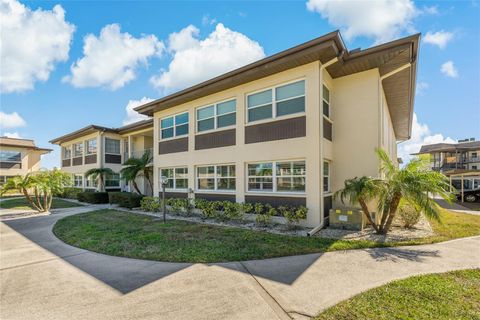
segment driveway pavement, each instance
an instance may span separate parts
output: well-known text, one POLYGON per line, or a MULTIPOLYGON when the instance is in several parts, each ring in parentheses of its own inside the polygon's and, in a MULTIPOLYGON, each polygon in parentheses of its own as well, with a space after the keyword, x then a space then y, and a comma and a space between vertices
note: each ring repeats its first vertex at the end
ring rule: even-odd
POLYGON ((417 274, 480 267, 480 237, 469 238, 432 245, 396 248, 344 251, 243 262, 208 264, 164 263, 107 256, 72 247, 58 240, 50 231, 57 220, 68 215, 89 211, 93 207, 70 208, 54 215, 5 221, 0 223, 0 249, 1 319, 251 319, 274 319, 307 318, 338 302, 370 288, 378 286, 393 280, 417 274))

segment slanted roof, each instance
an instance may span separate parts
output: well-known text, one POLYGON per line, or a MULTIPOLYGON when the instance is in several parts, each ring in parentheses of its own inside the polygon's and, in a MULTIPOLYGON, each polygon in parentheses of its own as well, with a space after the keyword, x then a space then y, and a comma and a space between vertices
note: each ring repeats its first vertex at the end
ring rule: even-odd
POLYGON ((463 151, 467 151, 480 150, 480 141, 473 141, 469 142, 466 142, 454 144, 446 143, 440 143, 427 145, 423 145, 418 153, 414 155, 421 154, 427 154, 435 152, 448 152, 463 151))
POLYGON ((119 134, 125 134, 130 132, 139 130, 143 129, 152 128, 153 130, 153 120, 152 118, 140 121, 123 126, 117 129, 119 134))
POLYGON ((41 151, 45 153, 51 152, 52 150, 53 149, 41 148, 37 147, 32 139, 23 139, 4 137, 0 137, 0 147, 12 147, 30 149, 37 151, 41 151))
POLYGON ((240 85, 249 82, 318 60, 323 64, 333 59, 338 58, 336 62, 326 68, 332 77, 336 78, 372 69, 378 68, 381 76, 389 76, 382 80, 395 133, 398 140, 405 140, 410 138, 415 88, 419 34, 394 41, 364 50, 348 52, 342 40, 338 30, 323 36, 247 65, 178 92, 145 104, 134 109, 138 112, 151 116, 156 112, 240 85), (398 72, 390 75, 396 68, 408 66, 398 72))

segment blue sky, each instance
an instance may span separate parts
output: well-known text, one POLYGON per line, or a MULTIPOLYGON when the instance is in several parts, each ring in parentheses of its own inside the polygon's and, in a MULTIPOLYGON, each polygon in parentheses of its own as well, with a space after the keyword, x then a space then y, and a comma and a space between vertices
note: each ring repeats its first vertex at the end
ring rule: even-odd
POLYGON ((480 137, 480 3, 472 1, 413 2, 409 0, 357 2, 318 0, 302 1, 224 2, 96 1, 25 1, 0 0, 2 53, 0 78, 1 92, 1 132, 6 134, 35 139, 38 146, 55 148, 55 152, 44 158, 43 165, 47 167, 59 166, 58 148, 50 145, 49 140, 92 123, 115 127, 137 118, 132 113, 128 119, 125 107, 138 105, 140 101, 158 98, 187 86, 340 28, 348 49, 365 48, 390 40, 418 32, 422 33, 417 81, 418 86, 415 107, 416 116, 412 141, 399 145, 401 155, 416 151, 422 143, 450 141, 468 137, 480 137))

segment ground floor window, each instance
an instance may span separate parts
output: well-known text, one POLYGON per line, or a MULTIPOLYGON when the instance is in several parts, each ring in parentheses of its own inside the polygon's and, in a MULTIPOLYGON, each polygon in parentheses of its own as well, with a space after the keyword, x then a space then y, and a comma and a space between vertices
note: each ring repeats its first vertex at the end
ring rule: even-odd
POLYGON ((3 186, 7 181, 7 180, 11 178, 13 176, 0 176, 0 186, 3 186))
MULTIPOLYGON (((167 178, 167 183, 165 188, 175 190, 184 190, 188 189, 188 167, 177 167, 173 168, 164 168, 160 169, 159 180, 162 176, 167 178)), ((162 185, 159 183, 160 187, 162 185)))
POLYGON ((208 190, 231 191, 235 191, 236 180, 235 165, 229 165, 215 165, 201 166, 197 167, 197 182, 196 186, 198 190, 208 190))
POLYGON ((91 175, 85 178, 86 186, 88 188, 97 188, 98 184, 97 179, 91 175))
POLYGON ((83 186, 83 175, 81 174, 74 174, 73 177, 74 187, 77 187, 82 188, 83 186))
POLYGON ((323 166, 323 191, 326 193, 330 193, 331 191, 330 172, 331 163, 328 161, 324 161, 323 166))
POLYGON ((116 188, 120 187, 120 174, 116 173, 112 173, 114 174, 108 175, 106 176, 105 181, 105 187, 108 188, 116 188))
POLYGON ((247 168, 248 182, 248 191, 271 192, 305 192, 306 180, 306 167, 304 159, 297 161, 280 161, 256 163, 248 164, 247 168))

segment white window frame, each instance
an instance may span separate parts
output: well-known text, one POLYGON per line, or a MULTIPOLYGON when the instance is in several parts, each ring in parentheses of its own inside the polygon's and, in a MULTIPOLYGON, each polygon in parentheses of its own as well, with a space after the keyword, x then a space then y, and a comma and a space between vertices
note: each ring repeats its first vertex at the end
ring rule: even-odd
POLYGON ((15 153, 20 155, 20 159, 18 160, 12 161, 6 160, 2 160, 2 162, 13 163, 22 164, 22 160, 23 154, 21 151, 2 150, 0 151, 2 152, 6 152, 15 153))
POLYGON ((322 175, 322 191, 324 195, 328 195, 332 194, 331 181, 332 163, 332 161, 325 159, 323 160, 322 175), (329 179, 328 180, 328 190, 324 190, 324 181, 325 175, 324 173, 325 163, 329 164, 328 165, 328 175, 325 176, 329 179))
POLYGON ((121 183, 121 177, 119 173, 115 173, 113 174, 118 176, 118 179, 111 179, 112 176, 111 175, 107 175, 105 178, 104 185, 105 189, 115 189, 120 188, 121 183), (118 186, 107 186, 107 181, 118 181, 118 186))
POLYGON ((281 83, 274 86, 267 87, 262 89, 247 93, 245 97, 245 108, 246 126, 250 125, 255 124, 274 121, 278 119, 286 119, 296 117, 306 113, 306 111, 300 112, 279 116, 277 116, 277 103, 298 98, 301 97, 305 97, 305 109, 306 109, 307 103, 306 94, 307 82, 305 77, 304 77, 286 82, 281 83), (296 96, 276 101, 276 88, 280 87, 295 83, 300 81, 304 81, 305 85, 305 91, 303 95, 296 96), (259 105, 249 108, 248 103, 248 97, 255 94, 263 92, 268 90, 272 90, 272 99, 271 103, 259 105), (264 119, 250 121, 248 111, 254 109, 265 106, 270 104, 272 105, 272 117, 264 119))
POLYGON ((105 148, 104 153, 106 154, 117 155, 121 155, 121 139, 117 139, 108 137, 104 137, 104 150, 105 148), (115 153, 107 152, 106 145, 107 138, 109 140, 114 140, 119 142, 119 153, 115 153))
POLYGON ((72 158, 74 158, 83 157, 85 153, 84 147, 84 143, 82 142, 78 142, 80 143, 76 143, 72 144, 72 158), (82 150, 81 151, 81 155, 77 156, 75 152, 75 146, 77 145, 81 146, 82 150))
POLYGON ((218 105, 226 102, 235 101, 235 111, 227 113, 225 113, 221 115, 220 116, 229 115, 234 113, 236 116, 237 110, 237 100, 234 96, 233 98, 226 99, 221 101, 206 105, 199 107, 195 109, 195 129, 196 129, 195 133, 200 134, 209 133, 209 132, 225 130, 229 129, 234 128, 236 127, 237 117, 235 117, 236 119, 235 124, 228 126, 218 128, 218 120, 219 114, 218 116, 217 107, 218 105), (210 119, 213 118, 214 120, 214 128, 209 130, 199 131, 198 126, 198 122, 205 120, 210 119), (214 108, 214 115, 211 117, 203 119, 198 119, 198 111, 213 106, 214 108))
POLYGON ((73 174, 73 183, 75 188, 83 188, 84 184, 84 175, 82 174, 73 174), (80 177, 81 186, 80 184, 79 187, 76 183, 77 181, 76 177, 80 177))
POLYGON ((306 159, 289 159, 283 160, 263 161, 247 162, 245 168, 246 172, 245 177, 246 175, 246 184, 245 182, 246 193, 263 194, 282 194, 282 195, 286 194, 295 195, 305 195, 307 191, 307 171, 306 173, 307 168, 306 159), (277 177, 292 177, 290 176, 277 176, 276 170, 277 168, 277 163, 294 162, 302 162, 302 160, 305 164, 305 191, 277 191, 277 177), (248 182, 249 178, 260 178, 271 177, 269 176, 250 176, 248 170, 248 165, 260 164, 263 163, 272 163, 272 191, 262 190, 249 190, 249 184, 248 182))
MULTIPOLYGON (((173 188, 166 188, 166 191, 177 191, 184 192, 188 191, 189 175, 189 170, 188 166, 178 166, 174 167, 165 167, 159 168, 159 180, 161 179, 162 175, 162 170, 173 170, 172 178, 168 178, 173 180, 173 188), (179 168, 186 168, 187 170, 187 188, 177 188, 176 185, 176 170, 174 170, 179 168)), ((160 182, 159 181, 160 191, 162 187, 160 182)))
POLYGON ((85 155, 93 155, 97 154, 98 150, 98 143, 97 138, 95 138, 91 139, 85 140, 84 151, 85 149, 85 155), (91 141, 95 141, 95 152, 91 153, 89 151, 89 142, 91 141))
POLYGON ((84 178, 85 182, 85 188, 92 189, 94 189, 98 188, 98 178, 93 178, 92 174, 91 176, 87 177, 84 178), (92 182, 93 184, 94 185, 89 185, 89 182, 92 182))
POLYGON ((190 114, 188 110, 184 111, 167 116, 164 117, 159 119, 159 140, 162 141, 166 141, 176 139, 180 137, 184 137, 189 135, 190 129, 190 114), (188 132, 185 134, 180 135, 176 136, 176 125, 177 127, 176 120, 176 116, 184 114, 188 114, 188 121, 185 123, 180 124, 179 126, 184 125, 186 124, 188 128, 188 132), (170 129, 168 128, 173 128, 173 136, 169 138, 162 138, 162 130, 165 129, 170 129), (173 126, 162 128, 162 120, 168 119, 169 118, 173 118, 173 126))
POLYGON ((236 163, 223 163, 221 164, 215 164, 199 165, 195 167, 195 190, 199 192, 206 193, 210 192, 215 193, 235 193, 236 191, 237 173, 236 163), (214 173, 213 177, 214 181, 214 189, 200 189, 199 186, 199 180, 202 179, 208 179, 206 178, 199 178, 198 174, 198 170, 199 168, 203 168, 206 167, 214 167, 214 173), (235 176, 222 177, 217 174, 217 167, 221 167, 223 166, 234 166, 235 168, 235 176), (231 179, 235 179, 235 189, 232 190, 228 189, 218 189, 218 179, 223 179, 221 178, 231 179))
POLYGON ((322 103, 321 110, 323 118, 330 122, 331 123, 333 123, 332 118, 332 113, 331 98, 331 94, 332 92, 329 86, 324 82, 321 89, 322 91, 322 103), (323 111, 323 102, 327 102, 329 111, 328 109, 329 116, 326 116, 323 111), (329 92, 329 101, 326 100, 323 93, 323 86, 325 86, 329 92))
POLYGON ((73 154, 72 145, 68 145, 70 146, 66 146, 62 147, 62 160, 67 160, 71 159, 73 154), (66 157, 66 152, 64 151, 69 150, 70 152, 70 157, 66 157))

